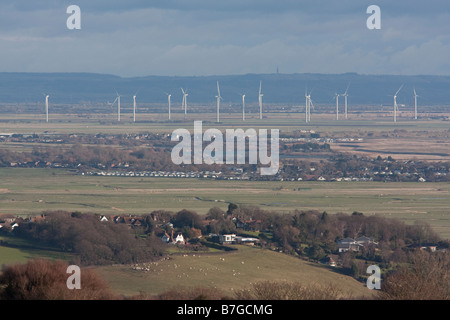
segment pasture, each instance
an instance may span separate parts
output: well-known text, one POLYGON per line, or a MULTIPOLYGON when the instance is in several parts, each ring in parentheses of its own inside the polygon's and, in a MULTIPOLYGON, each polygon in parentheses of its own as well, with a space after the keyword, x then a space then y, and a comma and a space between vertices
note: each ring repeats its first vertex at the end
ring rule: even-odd
POLYGON ((442 237, 450 238, 450 185, 446 183, 392 182, 319 182, 296 181, 292 182, 280 181, 239 181, 179 178, 83 176, 74 174, 62 169, 40 169, 0 168, 0 214, 6 213, 25 216, 38 214, 44 211, 61 210, 98 213, 107 215, 126 214, 143 214, 162 209, 175 212, 185 208, 205 215, 211 207, 218 207, 226 211, 229 203, 251 206, 257 206, 264 210, 288 213, 297 210, 308 210, 313 209, 333 214, 341 212, 350 214, 356 211, 369 215, 377 214, 382 216, 396 218, 409 223, 419 220, 427 221, 442 237))
POLYGON ((250 289, 253 283, 261 281, 280 281, 293 282, 297 281, 305 285, 311 284, 332 285, 341 290, 344 298, 351 298, 370 297, 374 294, 361 283, 350 277, 335 272, 332 268, 314 263, 310 263, 292 256, 268 250, 243 246, 238 246, 239 250, 226 254, 191 254, 171 256, 168 260, 130 266, 111 266, 94 268, 109 284, 114 291, 125 296, 138 295, 141 291, 150 294, 159 294, 168 290, 192 287, 205 287, 216 288, 232 297, 237 290, 250 289), (282 268, 284 272, 274 272, 282 268))
POLYGON ((167 121, 167 115, 159 113, 149 113, 137 115, 137 120, 133 123, 131 114, 123 114, 119 123, 115 114, 94 114, 90 115, 82 114, 54 114, 50 116, 49 123, 45 123, 45 115, 21 114, 1 114, 1 133, 44 134, 62 134, 66 133, 91 134, 103 133, 112 134, 129 134, 145 132, 170 133, 179 128, 193 129, 194 121, 203 121, 204 129, 212 127, 220 129, 235 128, 256 128, 279 129, 281 133, 287 133, 301 129, 312 130, 332 134, 357 134, 367 130, 376 132, 398 130, 423 130, 427 131, 448 130, 448 121, 434 119, 429 115, 424 116, 417 120, 413 120, 409 117, 399 118, 397 123, 393 122, 389 114, 367 113, 361 113, 349 114, 349 120, 335 120, 335 114, 313 114, 310 123, 305 123, 304 113, 286 112, 284 113, 264 113, 264 117, 261 121, 256 114, 248 114, 244 122, 239 113, 227 113, 221 114, 221 123, 216 123, 216 113, 196 113, 188 114, 186 120, 182 114, 173 113, 171 121, 167 121))

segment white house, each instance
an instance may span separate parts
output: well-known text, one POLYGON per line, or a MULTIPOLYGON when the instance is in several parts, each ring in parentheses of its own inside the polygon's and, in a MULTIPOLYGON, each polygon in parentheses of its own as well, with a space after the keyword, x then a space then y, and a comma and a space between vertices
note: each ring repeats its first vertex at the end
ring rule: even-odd
POLYGON ((180 233, 174 238, 173 230, 172 229, 172 233, 170 236, 166 231, 165 234, 162 236, 161 240, 166 243, 177 244, 185 244, 185 240, 182 234, 180 233))
POLYGON ((223 235, 219 235, 219 242, 223 244, 224 243, 228 243, 230 244, 235 242, 236 235, 234 234, 225 234, 223 235))

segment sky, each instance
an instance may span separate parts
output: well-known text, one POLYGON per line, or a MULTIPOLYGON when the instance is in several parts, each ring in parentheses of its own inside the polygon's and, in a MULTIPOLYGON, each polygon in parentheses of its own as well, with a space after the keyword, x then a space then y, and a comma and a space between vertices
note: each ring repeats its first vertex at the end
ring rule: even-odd
POLYGON ((126 77, 136 77, 153 75, 170 76, 238 75, 252 73, 339 73, 414 75, 450 75, 450 0, 378 0, 374 1, 354 0, 325 1, 321 0, 161 0, 8 0, 0 2, 0 72, 88 72, 110 74, 126 77), (66 11, 70 5, 78 5, 81 11, 81 30, 68 30, 66 22, 70 16, 66 11), (369 30, 366 24, 368 18, 367 7, 378 4, 381 14, 381 29, 369 30))

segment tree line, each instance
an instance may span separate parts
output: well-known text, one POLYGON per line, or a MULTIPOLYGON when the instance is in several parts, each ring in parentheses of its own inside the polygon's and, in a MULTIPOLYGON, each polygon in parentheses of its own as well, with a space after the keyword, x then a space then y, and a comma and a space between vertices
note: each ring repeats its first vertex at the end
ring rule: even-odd
POLYGON ((46 213, 45 220, 38 222, 21 223, 19 227, 13 230, 14 235, 73 254, 73 263, 83 265, 128 264, 154 260, 164 255, 165 249, 160 240, 154 237, 138 237, 126 224, 103 223, 94 214, 82 214, 74 212, 57 211, 46 213))

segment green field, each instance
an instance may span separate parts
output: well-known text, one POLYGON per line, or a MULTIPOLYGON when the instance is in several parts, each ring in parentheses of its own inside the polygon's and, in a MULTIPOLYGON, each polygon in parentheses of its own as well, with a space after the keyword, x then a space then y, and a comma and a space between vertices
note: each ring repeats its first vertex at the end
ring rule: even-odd
POLYGON ((281 133, 286 133, 301 129, 312 130, 324 133, 346 133, 355 134, 365 131, 374 131, 372 132, 399 130, 414 130, 423 131, 448 130, 449 121, 435 120, 426 118, 417 120, 399 118, 398 122, 394 123, 391 117, 368 113, 364 114, 350 114, 348 120, 336 121, 334 114, 314 114, 310 123, 305 123, 303 113, 266 113, 261 121, 256 114, 246 116, 246 121, 242 121, 240 113, 222 114, 220 123, 216 123, 216 113, 202 113, 188 114, 186 121, 182 114, 174 114, 171 122, 167 121, 167 114, 152 113, 139 115, 135 123, 131 120, 131 115, 124 114, 121 122, 117 122, 115 114, 74 115, 66 114, 56 114, 51 117, 49 123, 45 122, 44 116, 28 114, 1 114, 2 124, 1 132, 6 133, 39 134, 48 133, 63 134, 67 133, 88 134, 106 133, 111 134, 129 134, 146 132, 163 133, 170 133, 179 128, 192 130, 194 121, 202 121, 205 129, 213 127, 220 130, 231 128, 256 128, 279 129, 281 133))
POLYGON ((130 266, 115 266, 99 267, 95 270, 107 281, 115 292, 127 296, 136 295, 142 292, 149 294, 158 294, 173 288, 194 287, 208 287, 220 289, 232 298, 235 291, 246 288, 250 289, 253 283, 261 281, 282 281, 293 282, 297 281, 305 285, 311 284, 332 285, 340 289, 346 298, 363 296, 370 297, 373 293, 361 283, 352 278, 335 272, 332 268, 314 263, 310 263, 289 255, 267 250, 242 246, 238 246, 239 250, 233 253, 212 255, 208 254, 204 255, 194 254, 173 256, 168 260, 161 261, 154 263, 137 265, 149 270, 137 270, 130 266), (283 272, 277 272, 282 268, 283 272))
POLYGON ((26 263, 30 259, 38 258, 49 259, 53 259, 70 260, 71 257, 70 254, 64 253, 54 249, 43 246, 39 246, 35 244, 25 240, 18 238, 5 235, 0 235, 0 241, 5 241, 10 245, 15 247, 10 247, 0 246, 0 272, 2 266, 5 265, 20 263, 26 263))
POLYGON ((341 212, 350 214, 356 210, 367 215, 376 214, 399 219, 409 223, 419 220, 427 221, 443 238, 450 238, 450 183, 388 182, 307 182, 303 181, 289 182, 238 181, 199 179, 136 177, 104 177, 75 175, 61 169, 38 169, 0 168, 0 213, 10 213, 16 215, 31 215, 50 210, 62 210, 88 212, 111 215, 122 214, 142 214, 161 209, 169 210, 175 212, 182 209, 190 209, 204 215, 211 207, 218 207, 226 210, 229 203, 258 206, 262 209, 288 213, 296 209, 301 210, 317 209, 332 214, 341 212))

